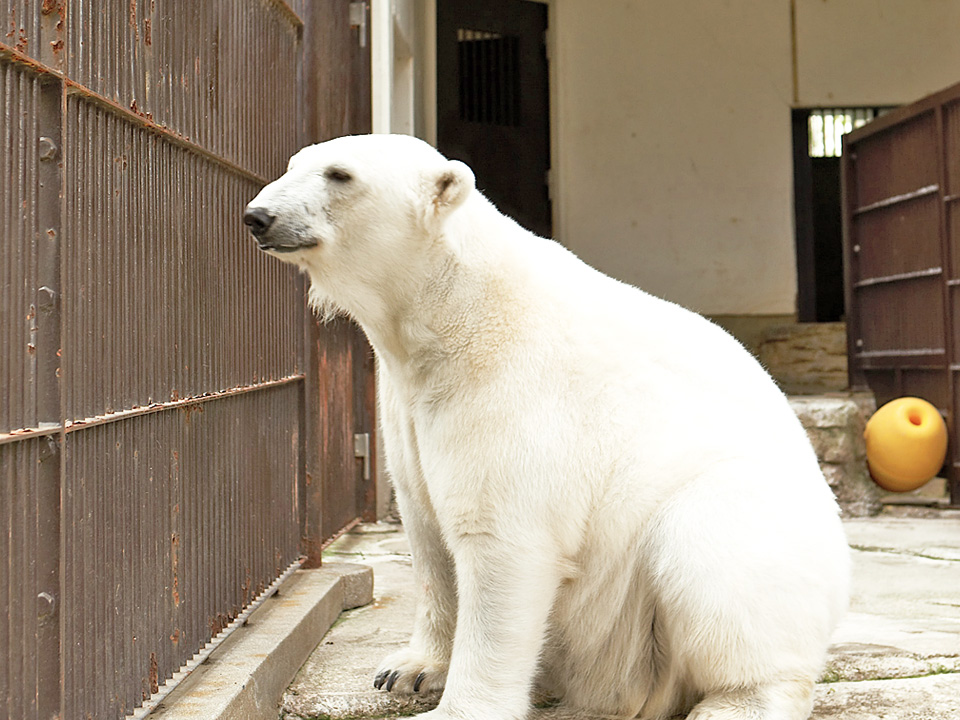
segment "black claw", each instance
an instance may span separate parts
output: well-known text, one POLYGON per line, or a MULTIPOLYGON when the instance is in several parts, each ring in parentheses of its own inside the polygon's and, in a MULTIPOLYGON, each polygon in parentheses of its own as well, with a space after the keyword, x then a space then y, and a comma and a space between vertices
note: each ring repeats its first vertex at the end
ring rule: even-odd
POLYGON ((425 678, 425 672, 420 672, 416 678, 413 687, 413 692, 419 692, 420 687, 425 678))
POLYGON ((386 689, 388 692, 391 691, 399 676, 399 671, 393 671, 390 675, 386 683, 386 689))
POLYGON ((374 687, 379 690, 382 687, 388 676, 390 671, 386 670, 381 672, 375 677, 374 682, 374 687))

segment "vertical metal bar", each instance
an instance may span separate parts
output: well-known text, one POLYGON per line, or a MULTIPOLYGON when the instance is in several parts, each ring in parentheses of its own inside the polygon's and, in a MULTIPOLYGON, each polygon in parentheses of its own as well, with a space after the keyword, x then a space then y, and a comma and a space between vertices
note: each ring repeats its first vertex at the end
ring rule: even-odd
POLYGON ((857 147, 854 143, 847 146, 841 157, 841 194, 844 282, 844 289, 847 325, 848 379, 850 387, 863 390, 867 387, 861 361, 858 357, 860 334, 860 307, 856 285, 860 277, 859 262, 858 234, 856 228, 856 218, 854 212, 857 205, 857 178, 856 169, 857 147))
MULTIPOLYGON (((37 223, 38 235, 37 259, 38 263, 37 294, 38 331, 36 353, 37 416, 39 421, 62 427, 60 382, 61 328, 60 300, 62 296, 60 260, 63 128, 62 82, 46 78, 39 86, 39 128, 41 136, 50 138, 55 147, 48 155, 40 155, 38 174, 37 223)), ((51 438, 43 440, 38 460, 37 527, 38 545, 36 559, 39 580, 37 598, 40 616, 38 627, 38 716, 53 717, 60 712, 60 609, 61 603, 60 566, 61 471, 60 452, 63 437, 51 438)))

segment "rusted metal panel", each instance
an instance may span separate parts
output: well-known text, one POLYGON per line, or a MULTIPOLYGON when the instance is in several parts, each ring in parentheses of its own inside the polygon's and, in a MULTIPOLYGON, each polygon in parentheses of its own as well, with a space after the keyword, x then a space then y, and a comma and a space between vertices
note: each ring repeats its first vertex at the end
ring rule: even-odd
POLYGON ((293 382, 76 430, 67 434, 63 496, 63 562, 62 616, 64 643, 64 717, 120 717, 137 707, 242 609, 299 555, 299 501, 293 482, 299 462, 299 416, 289 411, 299 402, 299 383, 293 382))
POLYGON ((845 254, 851 384, 869 384, 880 404, 900 395, 918 395, 934 403, 945 415, 951 437, 947 467, 952 502, 960 505, 960 425, 956 419, 960 365, 960 335, 954 327, 960 311, 960 219, 956 218, 960 185, 960 84, 893 112, 846 136, 843 166, 845 254))
MULTIPOLYGON (((316 412, 308 411, 307 420, 311 440, 322 449, 316 457, 309 457, 310 466, 305 470, 304 551, 309 566, 319 565, 323 545, 343 527, 360 517, 371 518, 375 515, 375 472, 369 481, 363 481, 361 462, 354 457, 353 434, 370 432, 372 448, 376 443, 376 430, 372 354, 359 328, 341 319, 322 328, 311 317, 307 332, 308 382, 316 382, 316 392, 322 400, 316 412)), ((303 59, 300 71, 301 94, 298 117, 303 145, 322 141, 339 135, 370 132, 370 42, 360 45, 360 28, 350 26, 349 0, 319 4, 303 0, 295 0, 290 4, 303 20, 303 59)))
MULTIPOLYGON (((353 327, 322 335, 303 309, 305 282, 295 271, 258 253, 241 223, 240 210, 264 181, 280 173, 289 155, 309 137, 293 112, 304 104, 303 23, 281 0, 193 3, 174 0, 135 0, 129 3, 0 0, 8 34, 0 40, 0 169, 11 182, 0 196, 0 227, 6 240, 0 259, 0 494, 0 551, 10 560, 0 569, 7 622, 0 630, 2 710, 12 717, 120 717, 135 709, 297 557, 366 511, 373 485, 358 483, 352 433, 373 430, 370 358, 353 327), (327 372, 321 409, 321 355, 327 372)), ((346 2, 309 8, 313 39, 335 29, 352 74, 331 74, 330 107, 308 107, 312 127, 369 130, 368 50, 352 49, 346 2)))
MULTIPOLYGON (((360 28, 350 25, 350 0, 336 0, 324 3, 296 0, 294 6, 304 20, 304 57, 301 69, 302 99, 300 114, 301 133, 305 144, 318 142, 342 135, 370 132, 372 119, 369 82, 370 70, 370 43, 368 37, 365 48, 360 43, 360 28)), ((364 3, 364 12, 369 13, 369 3, 364 3)), ((369 34, 369 16, 365 31, 369 34)))
POLYGON ((180 0, 135 0, 131 2, 71 2, 66 31, 66 74, 80 85, 152 121, 212 153, 269 180, 280 173, 297 144, 292 116, 296 103, 296 80, 302 22, 284 3, 267 0, 188 2, 180 0))
POLYGON ((376 502, 377 488, 376 457, 378 440, 376 410, 377 406, 375 380, 376 375, 375 358, 372 349, 363 333, 354 325, 352 354, 353 364, 353 420, 354 432, 367 434, 369 438, 367 473, 364 472, 362 462, 355 477, 356 514, 365 522, 377 521, 376 502))
POLYGON ((358 462, 354 456, 353 436, 352 337, 353 329, 348 321, 337 319, 320 328, 317 337, 319 359, 318 376, 318 389, 321 399, 318 429, 320 448, 320 477, 313 479, 309 487, 305 533, 305 552, 310 567, 319 565, 323 542, 338 530, 358 517, 353 484, 358 472, 358 462))
POLYGON ((8 182, 0 196, 0 234, 4 239, 0 271, 0 449, 0 557, 4 558, 0 578, 0 665, 9 671, 0 673, 0 717, 48 718, 59 709, 59 630, 57 621, 59 542, 59 410, 57 381, 59 317, 57 298, 59 285, 57 240, 59 195, 57 164, 59 82, 6 55, 0 55, 0 94, 4 110, 0 118, 0 170, 8 182))
POLYGON ((59 632, 58 533, 59 451, 56 439, 51 437, 36 437, 0 446, 0 558, 0 669, 0 718, 51 719, 59 712, 59 632))
POLYGON ((3 0, 0 4, 0 20, 3 24, 3 42, 7 45, 14 48, 19 52, 39 60, 39 50, 41 43, 40 21, 41 17, 40 8, 49 4, 40 0, 3 0))
POLYGON ((43 382, 53 380, 49 362, 50 356, 56 357, 58 324, 57 302, 58 274, 57 262, 58 184, 56 167, 58 156, 59 131, 55 105, 59 96, 57 82, 0 58, 0 96, 5 104, 0 129, 0 171, 8 182, 0 196, 0 229, 6 245, 0 271, 0 377, 6 389, 0 408, 0 435, 59 421, 55 388, 43 382))
POLYGON ((62 70, 63 34, 67 0, 0 0, 0 43, 26 57, 42 63, 48 70, 62 70))
POLYGON ((236 212, 257 191, 257 183, 159 135, 142 129, 113 110, 76 93, 68 93, 64 160, 67 224, 64 230, 63 363, 65 415, 73 422, 166 401, 300 374, 302 282, 293 269, 260 255, 246 237, 236 212))

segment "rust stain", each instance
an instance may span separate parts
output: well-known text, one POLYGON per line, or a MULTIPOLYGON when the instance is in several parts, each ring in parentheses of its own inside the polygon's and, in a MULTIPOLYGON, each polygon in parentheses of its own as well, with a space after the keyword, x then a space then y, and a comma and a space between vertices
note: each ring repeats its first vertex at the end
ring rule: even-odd
POLYGON ((158 678, 159 680, 158 662, 156 654, 157 653, 151 652, 150 657, 149 676, 148 678, 151 695, 159 691, 159 685, 158 678))
POLYGON ((204 407, 202 403, 193 403, 191 404, 186 404, 180 408, 184 416, 184 420, 188 425, 192 421, 193 415, 204 412, 204 407))
POLYGON ((170 635, 170 639, 174 645, 177 645, 181 636, 181 631, 179 628, 175 628, 173 633, 170 635))
MULTIPOLYGON (((153 118, 152 113, 145 112, 140 110, 136 99, 131 101, 129 107, 130 111, 139 117, 148 121, 152 122, 153 118)), ((124 169, 126 166, 126 162, 124 159, 124 169)))
POLYGON ((211 633, 211 637, 218 635, 230 622, 230 618, 226 614, 220 613, 210 619, 209 624, 211 633))
POLYGON ((150 18, 144 18, 143 23, 143 36, 145 45, 149 46, 152 45, 152 23, 150 18))
POLYGON ((43 0, 41 7, 41 13, 44 15, 49 15, 53 13, 62 11, 60 0, 43 0))
POLYGON ((250 592, 252 580, 249 568, 245 568, 245 579, 243 584, 241 588, 243 595, 243 604, 246 605, 250 600, 250 592))
POLYGON ((175 607, 179 607, 180 603, 179 584, 179 542, 180 542, 178 533, 171 534, 171 550, 173 578, 172 583, 172 595, 175 607))
POLYGON ((140 36, 139 27, 137 21, 137 0, 129 0, 129 26, 133 29, 135 42, 139 42, 140 36))

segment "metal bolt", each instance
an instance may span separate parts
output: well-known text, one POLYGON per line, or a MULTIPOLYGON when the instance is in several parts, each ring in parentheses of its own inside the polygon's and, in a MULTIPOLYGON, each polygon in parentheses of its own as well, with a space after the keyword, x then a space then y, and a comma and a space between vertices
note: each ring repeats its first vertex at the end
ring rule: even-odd
POLYGON ((41 161, 49 161, 55 159, 59 150, 53 139, 44 136, 39 138, 39 157, 41 161))
POLYGON ((42 617, 52 615, 56 608, 56 601, 53 595, 45 591, 39 593, 37 597, 38 601, 38 617, 42 617))
POLYGON ((39 308, 44 311, 48 311, 52 309, 56 306, 57 296, 57 292, 48 286, 42 286, 38 289, 39 299, 39 308))
POLYGON ((852 249, 854 253, 859 253, 861 249, 861 247, 859 244, 855 244, 852 249))

